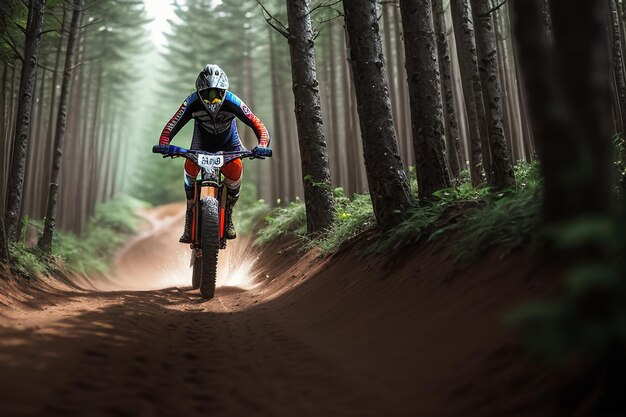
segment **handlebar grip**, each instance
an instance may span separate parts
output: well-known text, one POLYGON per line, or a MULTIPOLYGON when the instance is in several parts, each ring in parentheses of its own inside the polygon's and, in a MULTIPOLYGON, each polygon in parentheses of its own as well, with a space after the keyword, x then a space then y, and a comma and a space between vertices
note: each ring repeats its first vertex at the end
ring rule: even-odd
POLYGON ((161 154, 167 156, 173 156, 177 154, 185 154, 189 152, 189 150, 174 145, 170 145, 165 149, 164 150, 161 146, 163 145, 154 145, 152 149, 153 154, 154 153, 161 154))
POLYGON ((254 152, 255 156, 266 157, 271 157, 273 152, 271 148, 258 147, 254 149, 254 152))

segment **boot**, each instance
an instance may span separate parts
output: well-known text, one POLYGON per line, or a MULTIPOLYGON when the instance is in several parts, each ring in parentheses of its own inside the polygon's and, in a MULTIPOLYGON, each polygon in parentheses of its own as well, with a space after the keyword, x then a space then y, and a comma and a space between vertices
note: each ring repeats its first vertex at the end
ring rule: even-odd
POLYGON ((193 200, 187 200, 187 206, 186 210, 184 230, 183 234, 179 240, 180 243, 191 243, 192 239, 191 232, 192 234, 192 217, 193 213, 192 212, 193 200))
POLYGON ((240 186, 234 189, 227 188, 226 216, 225 225, 225 235, 226 239, 234 239, 237 237, 235 228, 233 222, 232 217, 233 209, 239 197, 240 186))

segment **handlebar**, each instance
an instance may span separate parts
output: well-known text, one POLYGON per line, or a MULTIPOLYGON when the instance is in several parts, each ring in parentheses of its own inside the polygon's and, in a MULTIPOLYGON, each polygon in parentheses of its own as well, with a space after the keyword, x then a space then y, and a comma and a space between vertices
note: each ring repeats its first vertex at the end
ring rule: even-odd
POLYGON ((255 148, 251 151, 247 150, 243 151, 222 151, 214 153, 198 150, 191 150, 173 145, 169 145, 167 151, 160 146, 162 145, 154 145, 152 149, 153 153, 161 154, 165 157, 184 157, 191 160, 195 163, 197 162, 197 155, 201 154, 210 155, 223 155, 226 162, 239 158, 248 158, 253 159, 257 158, 261 159, 265 157, 272 157, 272 148, 255 148))

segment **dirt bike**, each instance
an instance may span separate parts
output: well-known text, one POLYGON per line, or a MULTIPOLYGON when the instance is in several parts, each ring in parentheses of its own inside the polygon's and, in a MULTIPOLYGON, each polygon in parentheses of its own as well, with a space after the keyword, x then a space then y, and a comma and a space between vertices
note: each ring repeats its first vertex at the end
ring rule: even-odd
POLYGON ((170 145, 166 148, 156 145, 152 149, 153 153, 162 154, 164 158, 185 157, 201 168, 201 180, 194 183, 194 203, 192 207, 192 222, 191 263, 193 267, 192 280, 192 289, 199 289, 203 297, 209 299, 213 298, 215 292, 217 271, 218 254, 220 249, 225 249, 227 241, 225 235, 226 190, 224 186, 220 168, 227 163, 238 158, 262 159, 272 156, 272 150, 268 148, 255 148, 251 151, 226 151, 214 153, 196 150, 190 150, 176 146, 170 145))

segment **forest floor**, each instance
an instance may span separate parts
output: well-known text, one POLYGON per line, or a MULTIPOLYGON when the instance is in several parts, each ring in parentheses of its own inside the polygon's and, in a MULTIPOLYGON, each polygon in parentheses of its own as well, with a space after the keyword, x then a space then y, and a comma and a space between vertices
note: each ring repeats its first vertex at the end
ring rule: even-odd
POLYGON ((219 416, 552 416, 560 405, 562 388, 569 374, 527 359, 518 333, 502 321, 507 312, 526 300, 544 297, 555 291, 554 276, 563 269, 561 265, 544 266, 523 252, 504 255, 495 250, 470 267, 459 268, 449 261, 446 237, 426 246, 408 248, 391 258, 363 257, 354 245, 331 256, 321 256, 313 251, 301 256, 286 242, 265 247, 262 255, 253 251, 244 239, 233 242, 221 258, 219 286, 215 300, 205 301, 189 287, 188 249, 177 241, 182 228, 181 205, 172 205, 144 211, 148 221, 141 233, 127 244, 116 259, 115 272, 106 279, 80 280, 78 289, 46 281, 39 289, 4 288, 0 300, 0 415, 91 416, 184 416, 205 414, 219 416))

